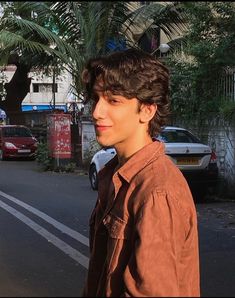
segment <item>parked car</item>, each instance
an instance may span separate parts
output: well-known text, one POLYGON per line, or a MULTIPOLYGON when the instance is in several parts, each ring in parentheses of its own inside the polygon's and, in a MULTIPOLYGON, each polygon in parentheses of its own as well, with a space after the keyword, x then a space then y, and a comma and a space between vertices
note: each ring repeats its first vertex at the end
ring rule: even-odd
POLYGON ((113 148, 106 147, 108 148, 104 148, 95 153, 91 161, 89 169, 89 176, 90 182, 92 189, 97 190, 98 188, 98 173, 104 166, 104 165, 116 155, 116 150, 113 148))
POLYGON ((32 134, 30 130, 30 129, 25 126, 21 125, 4 125, 0 126, 0 160, 3 160, 7 158, 20 157, 22 157, 35 158, 36 154, 37 144, 37 140, 32 134))
MULTIPOLYGON (((208 145, 202 143, 200 139, 198 138, 188 130, 183 128, 170 126, 166 126, 156 138, 156 139, 165 143, 166 153, 182 172, 190 185, 199 185, 201 190, 207 187, 215 187, 218 177, 217 155, 208 145)), ((94 154, 90 164, 89 175, 90 182, 92 189, 96 190, 98 187, 98 179, 97 174, 111 158, 115 156, 116 152, 114 148, 103 148, 94 154)))

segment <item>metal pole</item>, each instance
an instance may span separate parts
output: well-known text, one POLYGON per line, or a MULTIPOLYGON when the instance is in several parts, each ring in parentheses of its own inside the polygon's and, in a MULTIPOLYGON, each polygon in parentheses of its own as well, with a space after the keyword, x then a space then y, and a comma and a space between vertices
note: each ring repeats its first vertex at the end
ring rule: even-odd
POLYGON ((55 110, 55 70, 53 65, 53 81, 52 88, 53 102, 53 110, 55 110))

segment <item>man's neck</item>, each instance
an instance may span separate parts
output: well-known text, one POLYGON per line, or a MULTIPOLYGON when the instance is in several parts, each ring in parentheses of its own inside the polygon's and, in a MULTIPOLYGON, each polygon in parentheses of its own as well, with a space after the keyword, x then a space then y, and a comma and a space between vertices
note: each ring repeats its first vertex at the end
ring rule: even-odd
POLYGON ((131 147, 129 151, 127 147, 123 148, 118 146, 115 148, 117 153, 118 159, 118 164, 116 168, 115 167, 115 171, 119 169, 121 167, 137 152, 147 145, 148 145, 153 142, 152 138, 149 136, 148 136, 141 142, 139 142, 132 147, 131 147))

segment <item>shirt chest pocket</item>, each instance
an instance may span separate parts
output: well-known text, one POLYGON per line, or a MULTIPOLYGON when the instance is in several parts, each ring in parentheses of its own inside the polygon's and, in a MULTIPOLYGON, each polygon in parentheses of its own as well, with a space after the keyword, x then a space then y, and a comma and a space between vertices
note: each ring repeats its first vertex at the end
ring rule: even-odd
POLYGON ((121 239, 119 240, 129 239, 131 236, 131 229, 129 225, 122 219, 118 217, 114 214, 110 213, 111 214, 106 215, 104 219, 103 218, 103 223, 106 228, 108 232, 109 237, 113 239, 121 239))
POLYGON ((115 215, 111 213, 106 215, 103 221, 104 226, 107 232, 108 239, 107 240, 107 251, 106 256, 107 272, 107 276, 115 270, 115 268, 120 266, 121 263, 123 265, 127 264, 129 258, 131 247, 131 229, 129 225, 123 220, 115 215))

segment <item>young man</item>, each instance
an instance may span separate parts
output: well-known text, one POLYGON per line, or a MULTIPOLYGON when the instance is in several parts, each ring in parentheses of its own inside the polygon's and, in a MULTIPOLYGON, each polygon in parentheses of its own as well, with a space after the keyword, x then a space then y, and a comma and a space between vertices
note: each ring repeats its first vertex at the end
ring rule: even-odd
POLYGON ((199 262, 197 220, 195 207, 190 190, 182 174, 169 158, 165 155, 164 144, 151 138, 159 133, 169 114, 169 75, 166 67, 150 55, 138 50, 131 49, 121 52, 117 52, 105 57, 90 60, 83 73, 83 79, 88 99, 93 100, 93 109, 92 113, 98 143, 103 146, 113 146, 118 154, 99 172, 98 200, 90 218, 90 260, 86 285, 84 291, 84 297, 147 297, 199 296, 199 262))

